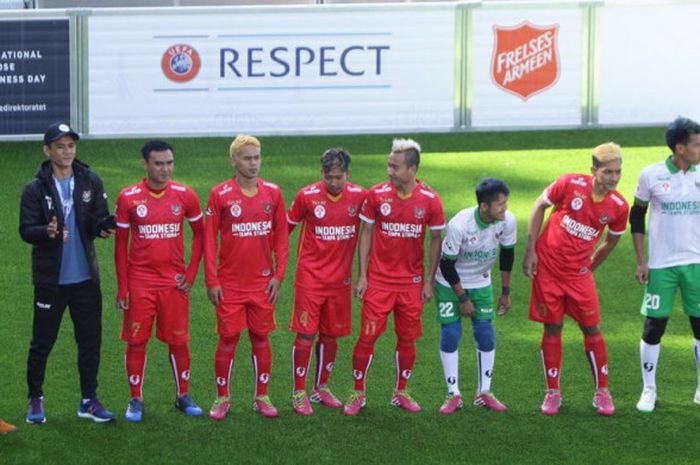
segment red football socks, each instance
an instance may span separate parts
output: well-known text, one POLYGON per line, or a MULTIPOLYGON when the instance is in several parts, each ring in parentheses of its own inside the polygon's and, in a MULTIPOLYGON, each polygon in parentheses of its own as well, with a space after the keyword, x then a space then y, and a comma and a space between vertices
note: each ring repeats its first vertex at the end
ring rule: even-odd
POLYGON ((586 354, 592 369, 596 389, 608 388, 608 364, 606 346, 602 333, 599 332, 594 335, 584 334, 584 346, 586 354))
POLYGON ((338 344, 337 343, 337 338, 331 336, 320 334, 315 348, 317 360, 316 379, 316 388, 327 385, 335 362, 338 344))
POLYGON ((303 337, 297 333, 292 350, 293 365, 294 391, 305 390, 306 386, 306 381, 313 342, 313 338, 303 337))
POLYGON ((396 365, 397 371, 396 390, 405 390, 411 376, 416 357, 415 341, 411 340, 412 341, 398 340, 396 348, 396 365))
POLYGON ((271 351, 268 334, 261 335, 253 333, 249 331, 249 336, 251 341, 254 372, 256 379, 256 397, 267 395, 268 386, 271 369, 271 351))
POLYGON ((191 361, 189 348, 188 344, 181 344, 179 345, 169 345, 169 356, 175 379, 177 394, 178 397, 188 394, 189 381, 190 377, 190 367, 191 361))
POLYGON ((355 346, 353 353, 353 366, 354 388, 355 390, 364 392, 366 388, 366 377, 373 358, 374 341, 367 341, 361 336, 355 346))
POLYGON ((136 398, 143 398, 142 388, 146 361, 146 344, 133 345, 129 344, 126 350, 125 361, 127 374, 131 397, 136 398))
POLYGON ((561 334, 554 335, 544 332, 541 345, 541 351, 547 385, 548 389, 560 390, 560 375, 562 356, 562 338, 561 334))
POLYGON ((215 354, 215 361, 214 365, 216 380, 218 397, 230 397, 230 378, 235 356, 235 351, 240 337, 240 333, 230 337, 220 337, 215 354))

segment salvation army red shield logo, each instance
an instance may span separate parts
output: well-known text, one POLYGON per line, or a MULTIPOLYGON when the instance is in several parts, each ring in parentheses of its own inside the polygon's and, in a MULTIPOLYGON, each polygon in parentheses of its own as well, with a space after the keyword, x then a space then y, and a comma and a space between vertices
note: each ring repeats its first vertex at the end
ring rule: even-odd
POLYGON ((512 27, 493 25, 494 35, 494 44, 492 57, 491 76, 492 80, 496 86, 525 100, 552 87, 558 80, 560 72, 560 63, 558 49, 558 24, 547 26, 536 26, 526 21, 512 27))
POLYGON ((201 67, 201 59, 199 54, 195 49, 188 45, 184 44, 176 44, 166 50, 162 56, 161 65, 162 70, 167 78, 175 82, 182 83, 187 82, 195 78, 201 67))

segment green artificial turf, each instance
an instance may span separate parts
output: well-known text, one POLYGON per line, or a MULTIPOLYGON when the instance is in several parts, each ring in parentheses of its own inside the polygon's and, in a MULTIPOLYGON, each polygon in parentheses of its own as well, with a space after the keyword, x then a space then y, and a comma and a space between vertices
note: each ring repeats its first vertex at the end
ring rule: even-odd
MULTIPOLYGON (((0 167, 5 178, 0 189, 0 274, 3 278, 0 308, 0 417, 19 426, 18 433, 0 438, 0 464, 246 463, 475 464, 698 464, 700 407, 692 403, 697 381, 689 325, 678 307, 664 337, 658 377, 658 411, 645 416, 634 409, 641 389, 638 349, 642 320, 638 312, 643 290, 634 280, 635 263, 629 233, 596 274, 603 316, 602 329, 608 345, 611 389, 619 412, 612 418, 597 417, 591 405, 593 386, 580 332, 570 319, 565 326, 562 383, 564 403, 560 416, 545 419, 538 411, 545 388, 540 359, 541 326, 528 321, 529 282, 520 271, 528 214, 535 199, 550 182, 564 172, 589 172, 591 147, 611 139, 621 144, 625 153, 620 191, 631 201, 641 167, 667 157, 662 128, 528 132, 411 134, 424 148, 418 176, 440 192, 448 219, 461 209, 475 204, 473 188, 481 177, 502 177, 511 187, 510 207, 520 223, 510 314, 497 320, 497 352, 493 391, 510 409, 496 414, 470 405, 449 418, 437 413, 446 393, 438 352, 439 335, 434 302, 425 305, 423 338, 418 342, 418 357, 409 388, 425 410, 413 416, 388 405, 395 380, 393 323, 379 341, 368 379, 368 405, 357 418, 344 417, 340 411, 316 406, 313 417, 303 418, 293 413, 290 402, 292 386, 291 347, 294 337, 287 329, 291 310, 297 231, 293 234, 287 277, 277 309, 278 330, 271 336, 274 360, 269 394, 282 413, 278 419, 264 419, 252 411, 253 382, 248 338, 241 338, 233 371, 231 415, 223 422, 187 417, 173 408, 174 388, 165 345, 152 338, 144 387, 146 410, 142 424, 130 424, 122 419, 129 395, 124 369, 124 343, 119 340, 121 316, 114 306, 115 284, 112 241, 98 241, 104 295, 103 342, 99 392, 102 402, 118 415, 115 424, 97 424, 76 418, 79 396, 75 346, 70 319, 66 314, 59 339, 49 359, 45 388, 46 425, 25 425, 26 399, 25 373, 32 318, 30 248, 18 236, 18 208, 21 189, 43 159, 40 142, 0 142, 0 167)), ((319 179, 319 155, 328 147, 343 146, 353 154, 352 181, 368 186, 386 179, 386 160, 392 137, 387 135, 262 138, 262 177, 281 185, 288 206, 298 188, 319 179)), ((176 150, 174 179, 194 187, 204 206, 210 188, 233 174, 228 161, 229 138, 171 139, 176 150)), ((191 299, 192 397, 207 411, 215 396, 213 358, 216 342, 213 307, 207 301, 201 269, 191 299)), ((143 177, 138 151, 144 140, 80 140, 77 154, 102 177, 112 205, 119 190, 143 177)), ((341 341, 330 387, 344 399, 352 388, 351 355, 356 336, 360 305, 354 301, 354 335, 341 341)), ((474 344, 467 324, 460 351, 461 390, 469 400, 476 386, 474 344)))

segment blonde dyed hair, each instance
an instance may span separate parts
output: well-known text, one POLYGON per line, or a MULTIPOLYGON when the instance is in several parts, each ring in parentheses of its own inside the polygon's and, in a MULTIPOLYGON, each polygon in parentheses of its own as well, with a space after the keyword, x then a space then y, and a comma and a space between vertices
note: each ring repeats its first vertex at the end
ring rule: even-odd
POLYGON ((418 167, 420 160, 421 147, 417 142, 412 139, 406 138, 395 138, 392 142, 392 153, 403 153, 407 167, 414 166, 418 167))
POLYGON ((260 141, 256 137, 248 135, 242 134, 238 134, 235 138, 231 144, 230 149, 230 157, 233 158, 240 154, 243 148, 250 145, 260 148, 261 146, 260 141))
POLYGON ((613 142, 610 142, 601 144, 594 148, 592 154, 592 162, 594 167, 597 167, 603 164, 613 161, 622 161, 622 156, 621 147, 617 144, 613 142))

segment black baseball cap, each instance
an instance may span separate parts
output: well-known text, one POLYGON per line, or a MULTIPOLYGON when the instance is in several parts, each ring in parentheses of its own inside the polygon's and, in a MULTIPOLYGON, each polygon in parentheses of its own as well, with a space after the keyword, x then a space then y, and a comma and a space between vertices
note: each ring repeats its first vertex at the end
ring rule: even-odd
POLYGON ((70 136, 75 140, 79 140, 80 136, 69 125, 65 123, 58 122, 49 126, 46 130, 44 136, 44 144, 48 144, 61 138, 66 135, 70 136))

